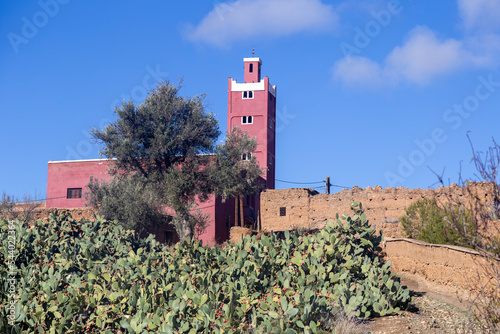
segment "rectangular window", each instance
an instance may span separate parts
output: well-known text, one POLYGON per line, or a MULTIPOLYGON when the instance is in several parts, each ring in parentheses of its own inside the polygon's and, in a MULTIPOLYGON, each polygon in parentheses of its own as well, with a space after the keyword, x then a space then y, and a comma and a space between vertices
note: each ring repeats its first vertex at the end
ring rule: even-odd
POLYGON ((242 116, 242 120, 241 123, 244 124, 253 124, 253 116, 242 116))
POLYGON ((252 91, 243 91, 242 94, 242 98, 245 99, 253 99, 254 97, 254 92, 252 91))
POLYGON ((280 207, 280 216, 286 216, 286 207, 280 207))
POLYGON ((253 64, 249 64, 249 72, 252 73, 253 71, 253 64))
POLYGON ((243 153, 242 156, 242 160, 245 161, 250 161, 252 156, 252 153, 250 152, 246 153, 243 153))
POLYGON ((68 188, 67 191, 67 199, 71 199, 82 198, 82 188, 68 188))

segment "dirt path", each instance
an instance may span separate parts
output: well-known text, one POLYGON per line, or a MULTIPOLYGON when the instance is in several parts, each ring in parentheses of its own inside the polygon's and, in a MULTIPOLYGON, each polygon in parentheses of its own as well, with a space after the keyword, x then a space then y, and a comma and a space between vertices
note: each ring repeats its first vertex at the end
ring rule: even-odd
POLYGON ((410 288, 413 301, 409 309, 401 312, 393 316, 378 318, 369 321, 366 325, 366 330, 374 334, 391 333, 472 333, 472 327, 470 318, 468 312, 469 308, 467 304, 462 301, 465 296, 465 292, 456 289, 427 282, 417 277, 404 274, 400 275, 402 285, 406 285, 410 288))

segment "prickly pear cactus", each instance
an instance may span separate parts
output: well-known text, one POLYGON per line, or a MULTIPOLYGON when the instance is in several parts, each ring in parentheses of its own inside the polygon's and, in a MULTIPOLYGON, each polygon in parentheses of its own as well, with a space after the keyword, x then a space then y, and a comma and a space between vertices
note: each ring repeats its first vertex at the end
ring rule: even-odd
POLYGON ((407 289, 391 276, 390 263, 381 263, 377 256, 380 237, 370 228, 359 204, 352 202, 354 213, 352 217, 341 216, 318 233, 308 235, 298 231, 287 231, 281 239, 274 233, 261 238, 247 237, 232 245, 221 247, 204 247, 199 241, 189 240, 169 248, 157 243, 152 236, 143 240, 136 240, 134 233, 104 219, 75 221, 69 216, 52 215, 47 222, 37 221, 29 226, 21 226, 19 222, 0 221, 0 232, 15 238, 3 238, 0 247, 0 266, 3 277, 0 287, 0 333, 241 333, 251 330, 256 332, 315 333, 331 330, 336 314, 347 313, 362 318, 391 314, 406 306, 410 299, 407 289), (13 226, 16 233, 8 234, 13 226))

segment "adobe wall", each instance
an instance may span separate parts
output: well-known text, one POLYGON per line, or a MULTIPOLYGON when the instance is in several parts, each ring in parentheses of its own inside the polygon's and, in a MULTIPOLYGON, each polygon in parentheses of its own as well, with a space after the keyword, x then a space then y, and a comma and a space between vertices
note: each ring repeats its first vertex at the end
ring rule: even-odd
MULTIPOLYGON (((448 193, 459 200, 465 194, 464 189, 454 184, 449 187, 440 187, 436 189, 412 189, 400 187, 383 189, 379 186, 363 188, 355 187, 349 190, 345 189, 335 194, 321 194, 313 190, 305 188, 297 189, 265 190, 261 195, 261 224, 263 230, 272 231, 283 231, 287 229, 302 228, 323 228, 328 220, 334 220, 336 213, 350 215, 352 214, 350 203, 354 201, 362 204, 369 221, 373 228, 377 230, 382 230, 385 236, 397 238, 403 236, 399 227, 399 219, 404 213, 405 208, 414 202, 425 197, 435 197, 439 200, 446 199, 448 193), (280 208, 286 208, 286 216, 280 216, 280 208)), ((472 189, 483 199, 485 195, 487 184, 471 184, 472 189)))
POLYGON ((461 247, 446 245, 436 245, 410 239, 398 238, 385 238, 383 245, 383 254, 386 261, 391 261, 391 270, 400 273, 405 273, 428 281, 462 290, 477 290, 479 286, 488 286, 486 277, 491 276, 491 272, 485 270, 485 268, 491 268, 491 265, 487 265, 486 260, 476 252, 470 249, 461 247))
POLYGON ((486 198, 489 185, 484 183, 471 183, 468 189, 462 188, 455 185, 434 189, 382 188, 380 186, 363 188, 356 187, 333 194, 322 194, 310 189, 265 190, 261 195, 261 226, 264 231, 281 231, 298 228, 323 228, 328 220, 334 220, 336 213, 352 215, 350 203, 354 201, 362 204, 369 221, 373 228, 384 231, 383 255, 386 261, 392 261, 392 271, 415 276, 422 279, 462 290, 474 290, 474 284, 485 279, 484 260, 474 251, 466 248, 444 245, 434 245, 419 241, 403 238, 400 229, 399 219, 404 213, 405 208, 414 202, 425 197, 434 198, 440 202, 451 200, 466 203, 469 198, 467 189, 483 200, 486 198), (280 217, 280 208, 285 208, 286 214, 280 217))

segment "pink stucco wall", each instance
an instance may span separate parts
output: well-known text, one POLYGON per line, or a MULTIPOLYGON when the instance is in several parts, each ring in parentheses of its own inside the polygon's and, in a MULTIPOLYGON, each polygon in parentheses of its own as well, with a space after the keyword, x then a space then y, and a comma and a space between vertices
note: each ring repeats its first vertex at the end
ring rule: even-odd
POLYGON ((107 172, 109 164, 113 163, 108 160, 96 159, 90 160, 62 161, 49 161, 48 165, 47 186, 47 197, 46 204, 47 208, 76 208, 85 206, 85 188, 89 181, 91 175, 101 180, 109 180, 110 176, 107 172), (67 188, 82 188, 82 198, 67 198, 67 188))
POLYGON ((266 171, 264 177, 266 180, 266 187, 273 190, 275 186, 275 165, 276 161, 275 154, 276 110, 276 99, 269 91, 269 78, 263 78, 264 84, 264 90, 254 90, 252 99, 244 99, 242 96, 242 91, 233 91, 232 86, 233 80, 229 78, 228 83, 229 87, 228 92, 228 130, 236 126, 247 132, 252 137, 256 137, 258 144, 254 155, 259 162, 260 167, 266 171), (242 116, 253 116, 253 124, 242 124, 242 116))
MULTIPOLYGON (((92 160, 62 161, 49 162, 48 167, 47 192, 47 199, 46 204, 47 208, 77 208, 85 206, 85 188, 89 181, 90 175, 101 180, 110 181, 110 176, 108 173, 108 169, 112 161, 96 159, 92 160), (67 198, 67 188, 82 188, 82 198, 67 198)), ((209 216, 210 223, 199 237, 204 243, 212 245, 227 240, 228 236, 228 220, 230 226, 234 224, 234 200, 229 200, 223 203, 220 197, 210 196, 207 201, 195 203, 201 212, 209 216)), ((157 241, 165 242, 165 232, 172 229, 167 226, 156 226, 149 232, 156 235, 157 241)))

